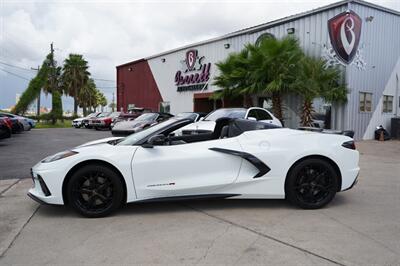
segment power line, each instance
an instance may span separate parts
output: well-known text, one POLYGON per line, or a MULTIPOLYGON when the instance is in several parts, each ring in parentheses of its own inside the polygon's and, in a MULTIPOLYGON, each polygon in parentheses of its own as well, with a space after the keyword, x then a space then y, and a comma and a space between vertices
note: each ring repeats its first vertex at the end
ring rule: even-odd
POLYGON ((111 80, 98 78, 93 78, 93 80, 102 81, 115 82, 115 80, 111 80))
POLYGON ((1 64, 12 67, 20 69, 30 71, 34 71, 31 69, 22 67, 14 65, 0 61, 0 65, 1 64))
POLYGON ((0 70, 1 70, 9 74, 25 80, 28 81, 32 80, 31 79, 24 77, 12 72, 8 71, 4 69, 0 68, 0 70))

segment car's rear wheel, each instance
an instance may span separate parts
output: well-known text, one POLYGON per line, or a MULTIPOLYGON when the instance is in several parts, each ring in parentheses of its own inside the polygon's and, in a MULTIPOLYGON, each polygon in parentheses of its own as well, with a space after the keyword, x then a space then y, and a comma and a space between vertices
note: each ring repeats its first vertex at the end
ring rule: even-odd
POLYGON ((322 159, 315 158, 311 158, 302 161, 294 166, 289 173, 286 180, 285 187, 286 198, 292 203, 304 209, 317 209, 322 207, 329 203, 334 197, 338 189, 339 181, 338 183, 339 177, 332 165, 328 162, 322 159))
POLYGON ((122 205, 124 197, 124 191, 122 182, 117 173, 105 166, 92 164, 84 166, 73 174, 67 185, 68 200, 71 206, 79 213, 87 217, 91 217, 93 218, 106 216, 116 210, 122 205))

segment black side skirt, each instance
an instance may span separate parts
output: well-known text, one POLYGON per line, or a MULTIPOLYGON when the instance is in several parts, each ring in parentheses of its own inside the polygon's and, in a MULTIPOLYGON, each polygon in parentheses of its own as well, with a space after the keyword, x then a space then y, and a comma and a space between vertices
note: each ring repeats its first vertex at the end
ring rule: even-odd
POLYGON ((193 200, 219 198, 225 198, 237 196, 241 195, 239 194, 203 194, 201 195, 197 195, 179 196, 167 197, 155 198, 147 199, 136 201, 133 203, 140 202, 155 202, 170 201, 174 201, 193 200))
POLYGON ((220 148, 209 148, 209 150, 213 150, 214 151, 228 154, 241 157, 249 162, 255 166, 259 171, 253 178, 257 178, 262 176, 269 172, 271 169, 264 163, 259 159, 253 155, 248 153, 239 151, 226 149, 220 148))

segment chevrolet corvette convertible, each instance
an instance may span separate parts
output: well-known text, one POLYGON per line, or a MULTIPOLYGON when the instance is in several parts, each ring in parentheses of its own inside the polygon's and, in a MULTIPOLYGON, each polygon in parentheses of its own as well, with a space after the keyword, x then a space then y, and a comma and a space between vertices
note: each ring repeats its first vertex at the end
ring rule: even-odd
POLYGON ((31 171, 34 185, 29 191, 28 196, 41 203, 63 205, 69 205, 79 213, 88 217, 100 217, 108 215, 127 203, 136 202, 212 198, 243 199, 286 199, 297 206, 307 209, 315 209, 323 207, 331 201, 337 192, 350 189, 356 183, 359 171, 358 163, 359 154, 355 147, 353 139, 346 136, 279 128, 274 125, 253 120, 224 118, 218 119, 213 132, 179 136, 173 132, 193 122, 190 120, 173 118, 124 138, 116 137, 90 142, 69 150, 47 157, 33 167, 31 171))

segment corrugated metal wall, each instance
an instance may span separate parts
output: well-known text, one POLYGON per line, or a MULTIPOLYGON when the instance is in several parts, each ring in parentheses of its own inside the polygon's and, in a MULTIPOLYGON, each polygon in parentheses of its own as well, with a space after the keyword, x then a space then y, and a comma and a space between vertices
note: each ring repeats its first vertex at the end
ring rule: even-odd
MULTIPOLYGON (((390 76, 400 55, 400 17, 395 15, 362 5, 352 3, 351 7, 363 20, 360 45, 363 52, 364 59, 367 64, 365 70, 361 71, 352 66, 347 67, 346 72, 346 79, 348 87, 351 92, 346 110, 346 126, 356 130, 355 138, 360 139, 364 136, 366 128, 370 122, 375 109, 378 108, 381 97, 390 76), (360 91, 373 93, 372 100, 372 112, 359 112, 359 93, 360 91), (372 22, 366 22, 365 17, 373 16, 372 22)), ((381 110, 376 110, 380 114, 375 121, 377 127, 380 125, 380 121, 383 115, 381 110)))
MULTIPOLYGON (((205 56, 205 62, 213 63, 211 71, 212 76, 218 75, 218 70, 214 64, 226 58, 229 53, 240 51, 248 43, 254 43, 261 34, 270 33, 279 38, 286 36, 288 28, 295 28, 295 35, 299 40, 301 46, 308 55, 319 57, 323 55, 325 46, 331 47, 327 24, 328 20, 336 15, 345 11, 349 8, 356 12, 362 19, 362 27, 361 38, 359 46, 363 52, 364 59, 367 65, 365 70, 359 70, 353 65, 346 66, 345 77, 349 90, 348 103, 343 105, 333 104, 332 109, 332 127, 338 129, 354 129, 356 133, 356 139, 361 139, 372 117, 372 113, 359 113, 359 91, 368 91, 373 93, 373 109, 377 106, 386 84, 400 55, 400 17, 390 13, 355 3, 344 3, 343 5, 293 20, 267 29, 218 40, 210 43, 201 44, 192 47, 199 50, 199 56, 205 56), (375 17, 372 22, 367 22, 365 18, 371 16, 375 17), (229 49, 223 48, 226 43, 231 44, 229 49)), ((177 92, 173 80, 176 71, 180 69, 181 62, 185 57, 185 53, 189 48, 150 58, 149 64, 163 99, 171 102, 171 113, 193 110, 193 92, 177 92), (167 59, 162 63, 161 58, 167 59)), ((290 127, 297 127, 299 120, 298 116, 301 100, 296 96, 287 96, 284 100, 286 125, 290 127)), ((212 79, 208 86, 208 91, 219 89, 212 85, 212 79)))

